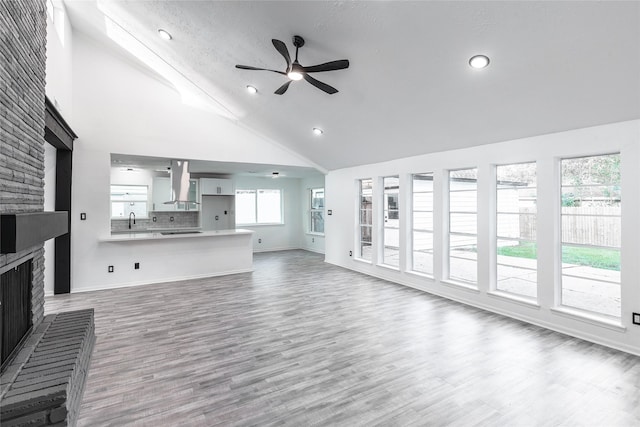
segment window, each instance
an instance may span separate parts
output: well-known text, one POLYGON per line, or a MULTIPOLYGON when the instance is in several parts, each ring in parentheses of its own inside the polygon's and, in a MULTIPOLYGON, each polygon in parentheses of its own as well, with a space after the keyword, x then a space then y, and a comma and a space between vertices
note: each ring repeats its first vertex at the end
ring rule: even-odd
POLYGON ((561 160, 561 257, 562 265, 561 288, 561 304, 617 318, 621 316, 620 250, 621 232, 621 207, 620 154, 565 159, 561 160))
POLYGON ((236 223, 244 225, 267 224, 283 224, 282 213, 282 201, 280 189, 252 189, 250 190, 236 190, 236 223))
POLYGON ((358 242, 359 250, 357 257, 361 259, 371 261, 372 257, 372 251, 371 247, 372 241, 372 179, 363 179, 358 181, 359 185, 359 204, 358 221, 359 227, 358 242))
POLYGON ((526 297, 537 298, 537 266, 536 221, 537 215, 536 162, 519 164, 501 165, 496 167, 496 256, 497 270, 496 289, 526 297))
POLYGON ((140 185, 111 185, 110 189, 111 207, 111 218, 127 218, 132 211, 137 218, 148 217, 147 209, 148 199, 148 186, 140 185))
POLYGON ((412 191, 413 195, 412 204, 412 270, 418 272, 433 275, 433 173, 412 174, 412 191))
POLYGON ((324 188, 319 188, 315 189, 310 189, 310 224, 309 229, 311 233, 324 234, 324 188))
POLYGON ((449 171, 449 279, 475 284, 477 283, 477 168, 461 170, 449 171))
POLYGON ((399 267, 399 238, 400 234, 399 225, 399 206, 398 202, 399 190, 399 178, 395 176, 383 178, 383 214, 384 222, 383 227, 384 231, 383 236, 383 264, 396 267, 399 267))

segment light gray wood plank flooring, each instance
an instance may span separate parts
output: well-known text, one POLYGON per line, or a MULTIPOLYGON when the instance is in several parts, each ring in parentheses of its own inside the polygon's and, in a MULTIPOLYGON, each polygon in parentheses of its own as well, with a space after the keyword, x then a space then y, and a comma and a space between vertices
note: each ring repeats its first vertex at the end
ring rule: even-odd
POLYGON ((97 339, 79 418, 80 426, 168 426, 321 425, 354 426, 364 425, 495 426, 640 426, 640 358, 324 263, 323 256, 301 250, 255 254, 255 272, 214 278, 48 297, 46 301, 46 313, 94 307, 97 339))

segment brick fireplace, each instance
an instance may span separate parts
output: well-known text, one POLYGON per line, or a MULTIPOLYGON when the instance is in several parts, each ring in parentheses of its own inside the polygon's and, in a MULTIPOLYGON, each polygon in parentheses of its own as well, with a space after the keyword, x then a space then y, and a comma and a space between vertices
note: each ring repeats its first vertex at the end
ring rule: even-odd
POLYGON ((81 398, 94 341, 93 310, 55 314, 44 317, 44 240, 60 234, 52 231, 63 214, 64 230, 68 230, 67 213, 44 213, 45 85, 46 41, 47 14, 44 0, 0 1, 0 28, 4 29, 0 42, 0 59, 4 65, 0 69, 0 269, 3 297, 0 314, 5 307, 18 314, 2 317, 3 343, 17 344, 16 349, 2 349, 4 365, 0 376, 0 401, 2 425, 74 425, 81 398))

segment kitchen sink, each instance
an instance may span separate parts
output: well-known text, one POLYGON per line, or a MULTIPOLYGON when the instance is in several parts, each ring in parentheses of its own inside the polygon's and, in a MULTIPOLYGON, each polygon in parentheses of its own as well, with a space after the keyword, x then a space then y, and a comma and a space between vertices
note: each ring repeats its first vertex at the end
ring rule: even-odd
POLYGON ((193 230, 191 231, 168 231, 162 232, 159 234, 166 235, 175 235, 190 234, 194 234, 201 233, 201 231, 193 230))

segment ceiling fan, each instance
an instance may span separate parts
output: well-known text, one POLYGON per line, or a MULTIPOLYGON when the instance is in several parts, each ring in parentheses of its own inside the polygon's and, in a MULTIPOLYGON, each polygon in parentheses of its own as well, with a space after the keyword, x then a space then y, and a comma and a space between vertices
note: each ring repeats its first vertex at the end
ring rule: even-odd
POLYGON ((285 83, 277 89, 274 93, 280 95, 284 94, 287 90, 292 81, 296 81, 304 79, 311 84, 329 94, 338 93, 337 89, 310 76, 309 73, 331 71, 349 68, 349 61, 345 59, 341 60, 332 61, 325 63, 307 67, 302 66, 298 61, 298 49, 304 46, 305 40, 300 36, 297 35, 293 37, 293 43, 296 48, 295 60, 292 62, 287 48, 284 42, 272 38, 272 42, 277 51, 284 57, 287 63, 287 67, 285 71, 280 71, 243 65, 236 65, 236 68, 250 70, 255 70, 270 71, 287 76, 290 80, 285 83))

